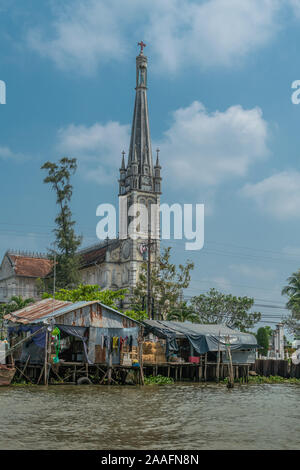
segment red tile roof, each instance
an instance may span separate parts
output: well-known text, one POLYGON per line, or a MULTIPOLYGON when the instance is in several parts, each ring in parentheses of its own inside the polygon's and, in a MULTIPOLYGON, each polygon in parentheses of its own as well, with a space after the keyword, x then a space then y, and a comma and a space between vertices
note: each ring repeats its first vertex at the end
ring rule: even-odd
POLYGON ((18 276, 31 277, 38 278, 38 277, 42 278, 46 276, 51 272, 52 266, 52 261, 48 259, 44 258, 40 258, 21 255, 9 254, 9 257, 13 265, 15 273, 18 276))

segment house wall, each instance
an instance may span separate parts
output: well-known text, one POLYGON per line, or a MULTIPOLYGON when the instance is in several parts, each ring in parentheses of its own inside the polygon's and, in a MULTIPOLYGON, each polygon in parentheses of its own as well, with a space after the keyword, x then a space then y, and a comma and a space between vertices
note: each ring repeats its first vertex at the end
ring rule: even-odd
POLYGON ((32 298, 36 299, 36 300, 40 298, 37 291, 36 282, 36 278, 31 277, 19 276, 16 275, 13 267, 6 254, 1 264, 0 269, 0 303, 5 303, 9 301, 12 296, 21 296, 24 298, 32 298))
MULTIPOLYGON (((102 347, 102 337, 105 336, 111 338, 116 337, 120 337, 124 338, 132 336, 132 346, 138 346, 138 334, 139 330, 138 326, 128 328, 100 328, 90 327, 89 334, 88 350, 88 354, 89 360, 95 363, 108 363, 109 359, 109 353, 108 349, 102 347)), ((119 349, 117 350, 113 350, 112 355, 112 363, 115 365, 120 363, 120 353, 119 349)))
MULTIPOLYGON (((62 315, 55 318, 56 324, 85 327, 89 327, 88 354, 89 359, 93 363, 97 362, 101 363, 108 362, 108 353, 107 348, 102 349, 102 336, 106 336, 111 338, 115 336, 126 338, 132 336, 133 346, 137 346, 139 330, 139 326, 133 321, 96 303, 95 303, 62 315)), ((114 364, 120 364, 119 352, 113 351, 112 359, 114 364)))
POLYGON ((0 279, 0 303, 5 303, 9 301, 12 296, 21 296, 24 298, 33 298, 37 301, 40 297, 37 292, 36 283, 36 279, 34 278, 19 277, 14 275, 14 276, 8 278, 4 278, 0 279))
MULTIPOLYGON (((248 364, 255 363, 256 359, 256 350, 249 350, 244 351, 242 350, 239 350, 235 351, 231 351, 232 359, 232 363, 235 364, 248 364)), ((225 354, 223 351, 223 362, 225 363, 229 363, 229 359, 226 352, 225 354)))

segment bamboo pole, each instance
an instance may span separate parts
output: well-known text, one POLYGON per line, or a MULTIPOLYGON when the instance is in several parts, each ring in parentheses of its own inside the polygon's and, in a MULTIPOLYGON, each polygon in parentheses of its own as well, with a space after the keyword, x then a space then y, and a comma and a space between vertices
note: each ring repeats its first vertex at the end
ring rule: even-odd
MULTIPOLYGON (((111 347, 109 350, 109 356, 108 360, 109 358, 108 371, 108 385, 110 385, 112 380, 112 356, 111 347)), ((111 340, 112 342, 112 337, 111 340)))
POLYGON ((49 336, 48 330, 46 330, 45 339, 45 344, 44 367, 44 385, 47 385, 48 383, 48 340, 49 342, 48 334, 49 336))
POLYGON ((217 361, 216 374, 216 378, 217 382, 219 382, 220 370, 220 332, 219 330, 219 334, 218 351, 217 361))
POLYGON ((207 379, 207 353, 205 353, 205 360, 204 375, 204 380, 206 383, 207 379))
POLYGON ((230 337, 228 335, 227 340, 226 347, 228 352, 229 362, 229 381, 227 385, 228 388, 232 388, 234 387, 234 383, 233 368, 231 351, 230 344, 229 339, 230 341, 230 337))
POLYGON ((144 381, 143 364, 143 333, 144 329, 143 326, 141 326, 139 334, 139 345, 138 343, 139 350, 139 357, 140 371, 140 375, 141 385, 144 385, 144 381))

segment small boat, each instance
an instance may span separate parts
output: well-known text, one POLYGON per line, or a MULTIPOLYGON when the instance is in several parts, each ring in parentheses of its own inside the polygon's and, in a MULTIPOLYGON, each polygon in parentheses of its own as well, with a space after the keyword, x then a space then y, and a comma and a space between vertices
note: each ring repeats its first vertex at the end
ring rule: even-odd
POLYGON ((15 367, 7 365, 1 364, 0 365, 0 386, 10 385, 12 380, 14 376, 16 371, 15 367))

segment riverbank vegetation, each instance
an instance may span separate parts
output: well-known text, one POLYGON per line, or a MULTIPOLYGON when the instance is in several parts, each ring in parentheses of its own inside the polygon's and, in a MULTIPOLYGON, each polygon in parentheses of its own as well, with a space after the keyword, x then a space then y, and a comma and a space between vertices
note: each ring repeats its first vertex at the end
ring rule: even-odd
POLYGON ((145 385, 159 385, 174 384, 174 380, 171 378, 160 375, 154 376, 151 375, 146 377, 145 376, 144 381, 145 385))
MULTIPOLYGON (((249 376, 248 381, 249 382, 245 382, 241 380, 243 379, 237 379, 236 378, 235 383, 246 384, 299 384, 300 386, 300 378, 286 378, 279 376, 262 376, 259 375, 255 376, 249 376)), ((220 381, 221 384, 227 384, 228 380, 226 377, 223 381, 220 381)))

